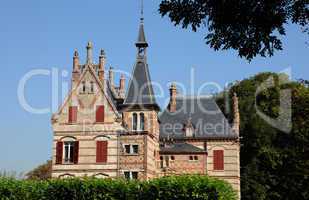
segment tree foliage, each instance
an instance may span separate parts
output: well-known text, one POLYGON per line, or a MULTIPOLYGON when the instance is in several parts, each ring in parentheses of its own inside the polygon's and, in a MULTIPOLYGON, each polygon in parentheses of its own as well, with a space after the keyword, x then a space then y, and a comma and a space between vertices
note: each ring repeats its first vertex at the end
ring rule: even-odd
POLYGON ((276 50, 282 50, 282 43, 279 36, 285 35, 285 25, 290 22, 301 26, 304 30, 308 30, 309 18, 309 0, 227 0, 163 0, 160 5, 159 11, 162 16, 168 15, 171 21, 176 25, 181 25, 183 29, 190 27, 194 31, 202 27, 208 27, 208 32, 205 37, 207 45, 216 50, 222 50, 233 49, 238 51, 239 56, 250 60, 258 55, 263 56, 272 56, 276 50))
POLYGON ((40 165, 34 169, 30 171, 26 174, 26 178, 28 179, 35 180, 45 180, 51 178, 52 164, 52 162, 53 161, 49 160, 45 163, 41 165, 40 165))
MULTIPOLYGON (((243 80, 232 86, 229 92, 230 98, 235 91, 239 98, 239 107, 241 119, 240 131, 242 139, 241 156, 241 191, 242 199, 255 199, 259 200, 274 199, 309 199, 309 117, 309 89, 306 81, 298 82, 291 82, 279 85, 279 75, 272 73, 262 73, 248 79, 243 80), (292 119, 292 128, 290 132, 283 132, 273 127, 262 119, 258 114, 255 108, 255 100, 257 103, 257 107, 265 114, 274 118, 278 117, 280 91, 284 89, 290 89, 291 95, 292 119), (274 87, 263 90, 256 98, 255 94, 258 87, 271 76, 274 77, 275 83, 274 87)), ((225 110, 225 104, 223 98, 218 98, 218 103, 223 110, 225 110)), ((226 114, 231 119, 231 114, 226 114)))

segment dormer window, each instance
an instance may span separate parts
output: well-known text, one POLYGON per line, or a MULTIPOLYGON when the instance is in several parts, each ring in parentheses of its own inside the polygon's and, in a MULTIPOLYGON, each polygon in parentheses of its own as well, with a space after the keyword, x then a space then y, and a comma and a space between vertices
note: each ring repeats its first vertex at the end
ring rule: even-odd
POLYGON ((184 123, 184 128, 185 136, 188 137, 193 137, 194 135, 194 127, 191 121, 191 119, 190 117, 185 125, 184 123))

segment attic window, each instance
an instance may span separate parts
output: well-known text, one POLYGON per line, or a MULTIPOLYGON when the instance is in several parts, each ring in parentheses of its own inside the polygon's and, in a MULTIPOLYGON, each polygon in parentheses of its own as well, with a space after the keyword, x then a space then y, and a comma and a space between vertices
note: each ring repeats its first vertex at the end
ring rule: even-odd
POLYGON ((90 83, 90 88, 92 94, 94 91, 94 82, 92 80, 90 83))
POLYGON ((82 83, 82 92, 85 93, 86 91, 86 84, 84 80, 82 83))

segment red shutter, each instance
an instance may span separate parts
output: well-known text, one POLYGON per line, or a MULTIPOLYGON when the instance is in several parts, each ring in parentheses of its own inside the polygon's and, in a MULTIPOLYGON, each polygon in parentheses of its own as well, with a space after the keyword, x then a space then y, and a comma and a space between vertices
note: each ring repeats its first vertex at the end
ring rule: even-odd
POLYGON ((104 106, 102 105, 98 106, 97 105, 96 116, 96 122, 104 122, 104 106))
POLYGON ((224 170, 224 151, 222 150, 214 150, 213 153, 213 164, 214 166, 213 165, 214 170, 224 170))
POLYGON ((74 147, 73 151, 74 150, 73 158, 73 162, 74 164, 78 164, 79 150, 79 141, 75 141, 74 147))
POLYGON ((62 164, 63 149, 63 142, 57 142, 56 147, 56 164, 62 164))
POLYGON ((70 106, 69 109, 69 117, 68 122, 71 123, 75 123, 77 120, 77 106, 70 106))
POLYGON ((96 157, 96 162, 98 163, 103 162, 107 162, 107 148, 108 144, 107 141, 97 141, 96 157))

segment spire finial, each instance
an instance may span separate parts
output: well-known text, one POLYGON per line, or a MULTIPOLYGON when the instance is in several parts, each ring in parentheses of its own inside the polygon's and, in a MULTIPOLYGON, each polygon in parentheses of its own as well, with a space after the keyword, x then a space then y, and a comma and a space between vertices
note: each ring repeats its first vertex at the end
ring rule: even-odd
POLYGON ((143 23, 144 17, 144 4, 143 0, 141 0, 141 18, 140 18, 142 23, 143 23))
POLYGON ((92 64, 92 50, 93 46, 91 42, 89 41, 87 44, 87 48, 86 46, 87 50, 87 64, 92 64))

